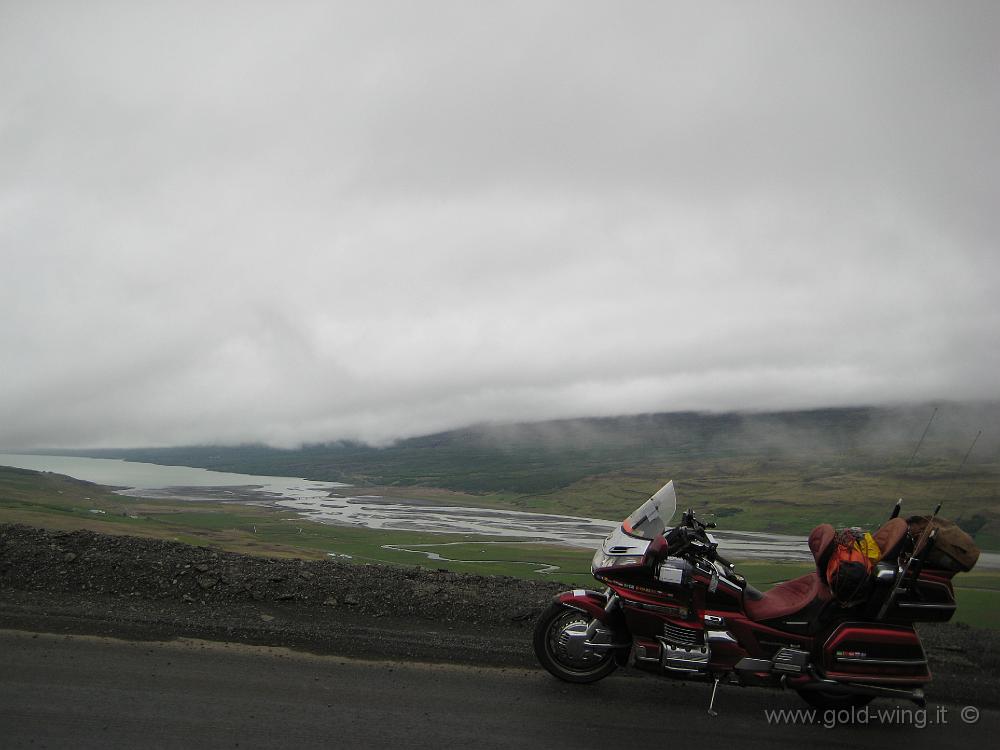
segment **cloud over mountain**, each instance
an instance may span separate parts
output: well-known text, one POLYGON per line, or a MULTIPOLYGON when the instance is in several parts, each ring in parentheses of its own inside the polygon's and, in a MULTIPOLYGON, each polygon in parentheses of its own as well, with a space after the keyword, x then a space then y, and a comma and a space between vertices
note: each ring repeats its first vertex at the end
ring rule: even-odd
POLYGON ((167 3, 37 3, 0 6, 0 431, 0 447, 266 441, 281 445, 346 437, 382 441, 475 422, 691 409, 762 409, 949 399, 998 399, 1000 128, 996 5, 772 3, 688 7, 670 3, 167 3))

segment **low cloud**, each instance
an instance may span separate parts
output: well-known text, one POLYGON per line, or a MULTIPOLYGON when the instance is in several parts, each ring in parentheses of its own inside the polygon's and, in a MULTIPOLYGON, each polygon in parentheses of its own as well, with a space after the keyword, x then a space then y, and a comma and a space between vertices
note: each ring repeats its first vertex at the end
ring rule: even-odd
POLYGON ((66 4, 42 2, 0 7, 0 348, 0 446, 15 448, 262 441, 280 446, 348 437, 378 442, 479 422, 685 410, 771 409, 999 398, 998 211, 1000 96, 995 81, 1000 13, 994 4, 882 4, 876 7, 791 3, 694 8, 668 4, 531 3, 473 7, 465 3, 273 4, 66 4))

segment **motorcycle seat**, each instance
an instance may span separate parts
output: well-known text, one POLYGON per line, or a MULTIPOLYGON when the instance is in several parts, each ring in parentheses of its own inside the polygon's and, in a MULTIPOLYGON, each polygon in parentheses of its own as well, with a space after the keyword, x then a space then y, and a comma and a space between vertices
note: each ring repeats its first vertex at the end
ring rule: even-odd
POLYGON ((744 608, 748 616, 755 621, 763 621, 786 617, 804 609, 817 600, 827 601, 830 597, 828 589, 821 580, 817 572, 812 572, 800 577, 780 583, 763 594, 748 586, 744 596, 744 608))
POLYGON ((904 519, 898 517, 889 520, 872 535, 881 552, 880 561, 894 562, 898 558, 908 534, 908 525, 904 519))
MULTIPOLYGON (((908 525, 904 519, 897 517, 886 522, 872 536, 878 546, 880 553, 879 561, 894 562, 898 557, 904 545, 908 531, 908 525)), ((814 528, 809 537, 808 543, 814 558, 821 581, 826 582, 826 571, 829 560, 834 548, 835 528, 829 524, 823 524, 814 528)))
POLYGON ((826 584, 826 577, 825 573, 829 560, 834 548, 835 530, 831 524, 821 524, 813 529, 809 536, 808 543, 816 564, 819 577, 822 582, 826 584))

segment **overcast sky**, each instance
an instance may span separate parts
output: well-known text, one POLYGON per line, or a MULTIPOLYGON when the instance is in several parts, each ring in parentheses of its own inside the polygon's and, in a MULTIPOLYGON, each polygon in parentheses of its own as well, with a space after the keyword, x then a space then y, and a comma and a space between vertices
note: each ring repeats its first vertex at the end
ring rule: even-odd
POLYGON ((278 445, 343 438, 383 441, 477 422, 694 409, 729 411, 1000 397, 1000 4, 993 2, 438 2, 0 2, 0 447, 117 446, 263 441, 278 445))

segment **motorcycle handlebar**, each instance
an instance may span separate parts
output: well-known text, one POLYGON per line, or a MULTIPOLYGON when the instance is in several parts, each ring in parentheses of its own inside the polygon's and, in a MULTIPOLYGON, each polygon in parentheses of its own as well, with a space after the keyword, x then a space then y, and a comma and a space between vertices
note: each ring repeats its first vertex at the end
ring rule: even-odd
POLYGON ((688 527, 696 530, 713 529, 718 525, 713 521, 702 521, 698 519, 693 510, 689 509, 683 514, 680 525, 688 527))
POLYGON ((714 556, 714 559, 728 569, 732 569, 736 566, 734 564, 716 553, 714 556))

